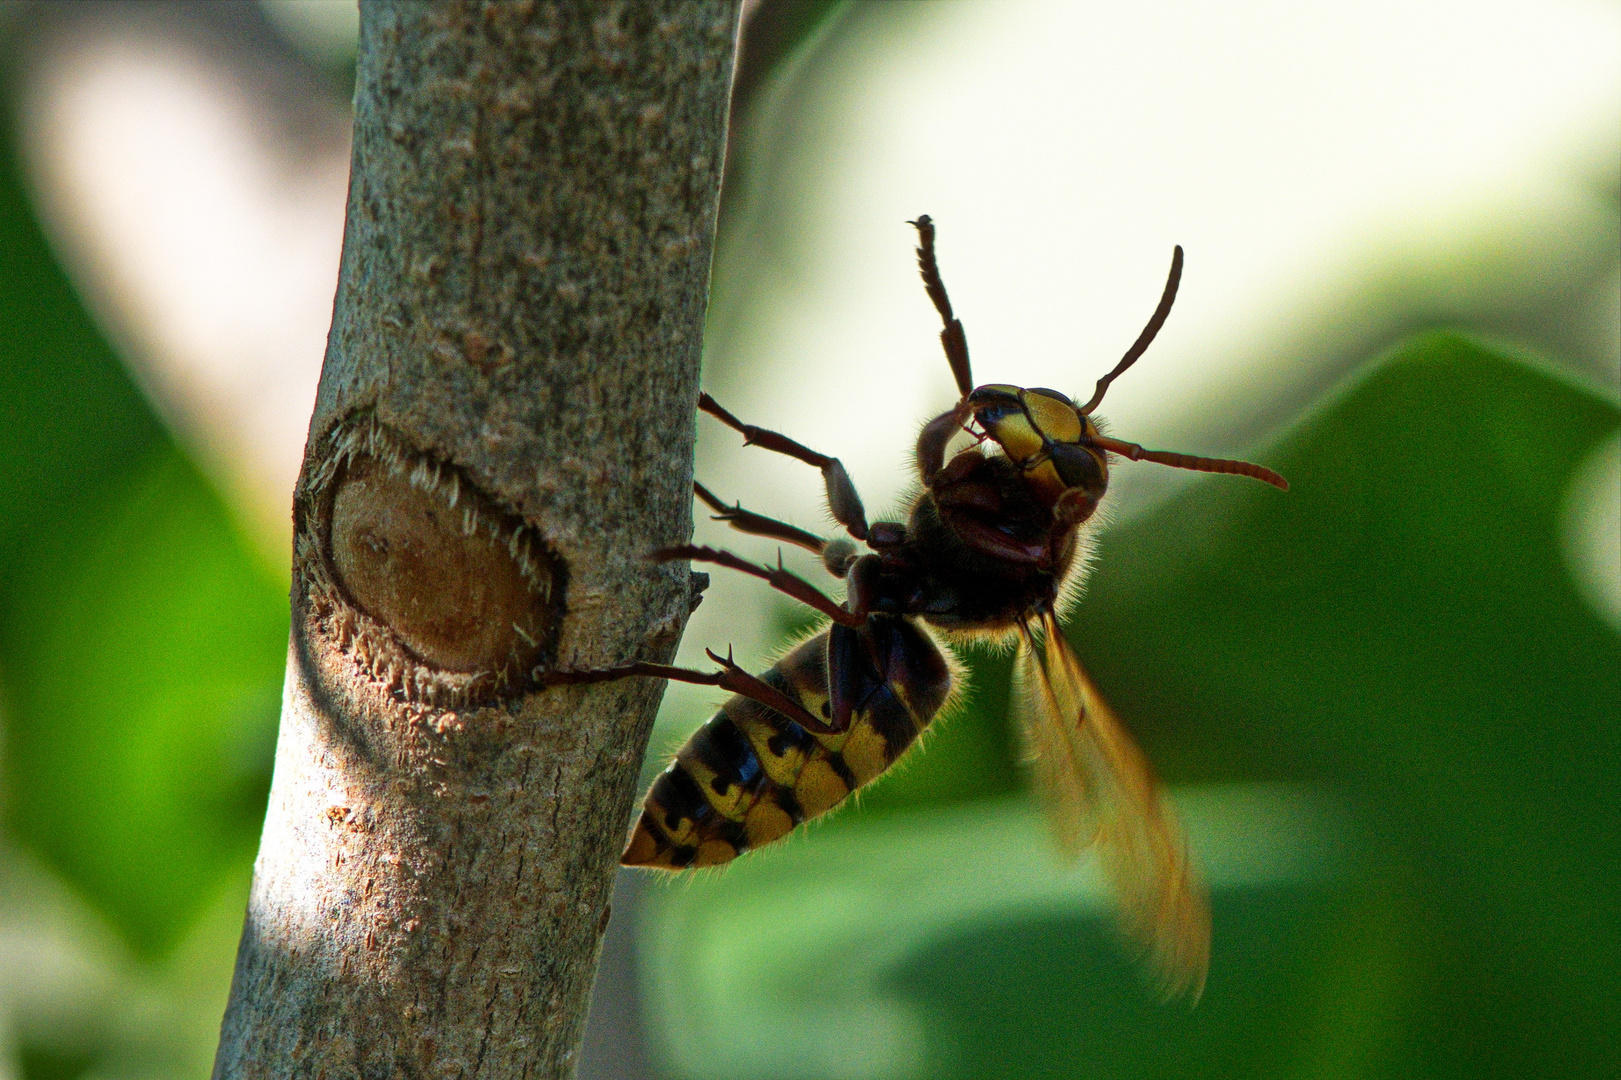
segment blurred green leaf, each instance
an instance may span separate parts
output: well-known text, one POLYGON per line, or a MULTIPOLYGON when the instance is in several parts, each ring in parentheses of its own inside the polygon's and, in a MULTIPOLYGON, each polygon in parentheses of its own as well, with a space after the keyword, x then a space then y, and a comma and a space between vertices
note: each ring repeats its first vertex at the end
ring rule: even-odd
POLYGON ((1313 833, 1256 832, 1255 819, 1188 808, 1196 848, 1214 886, 1215 951, 1208 995, 1193 1014, 1153 1004, 1114 945, 1106 922, 1077 902, 1020 910, 1043 837, 982 802, 930 813, 845 812, 807 837, 655 898, 645 958, 656 1027, 684 1076, 956 1077, 1115 1076, 1602 1076, 1619 1058, 1615 784, 1621 779, 1621 639, 1574 591, 1559 535, 1568 482, 1586 454, 1621 424, 1616 406, 1543 370, 1450 335, 1430 335, 1374 365, 1261 456, 1295 483, 1287 495, 1232 478, 1200 478, 1177 498, 1105 535, 1095 576, 1071 630, 1079 651, 1169 779, 1204 783, 1278 781, 1348 810, 1313 833), (1341 880, 1283 872, 1328 841, 1357 854, 1341 880), (897 1035, 866 1053, 859 1033, 885 1023, 897 1035), (802 1023, 771 1003, 784 993, 813 1013, 802 1023), (1255 874, 1234 876, 1233 859, 1246 850, 1255 874), (1005 904, 960 902, 988 890, 1005 904))
POLYGON ((807 49, 849 5, 848 0, 762 0, 754 6, 743 23, 732 93, 733 127, 741 127, 762 84, 795 58, 796 53, 807 49))
POLYGON ((78 552, 79 559, 39 582, 27 609, 33 633, 16 645, 16 706, 7 751, 12 823, 20 836, 41 851, 115 920, 141 953, 156 954, 177 939, 224 871, 251 856, 267 790, 287 630, 286 603, 238 541, 220 504, 187 461, 160 453, 78 552))
POLYGON ((5 820, 14 837, 39 853, 103 911, 143 957, 152 957, 171 945, 217 889, 223 874, 251 859, 268 779, 287 630, 287 599, 248 554, 220 501, 164 432, 83 309, 31 214, 9 139, 0 142, 0 451, 0 699, 3 703, 5 820))
MULTIPOLYGON (((0 139, 0 437, 0 556, 11 569, 37 549, 49 546, 64 524, 140 468, 145 456, 168 440, 147 405, 92 321, 46 242, 28 200, 15 152, 16 140, 7 130, 0 139)), ((0 603, 10 593, 16 574, 0 574, 0 603)))
POLYGON ((87 1053, 60 1054, 47 1049, 25 1046, 18 1055, 21 1074, 27 1080, 75 1080, 89 1072, 95 1064, 94 1056, 87 1053))
POLYGON ((1604 868, 1621 842, 1613 795, 1621 775, 1621 638, 1577 593, 1560 536, 1566 491, 1583 458, 1621 423, 1616 406, 1536 366, 1511 360, 1455 335, 1420 338, 1303 423, 1268 456, 1296 485, 1287 496, 1203 483, 1175 504, 1104 539, 1099 573, 1075 624, 1077 647, 1168 774, 1192 777, 1267 775, 1353 785, 1367 801, 1384 859, 1408 879, 1421 915, 1424 1010, 1409 1018, 1437 1076, 1578 1074, 1621 1059, 1621 987, 1617 935, 1621 882, 1604 868))
MULTIPOLYGON (((1109 898, 1093 864, 1064 869, 1045 847, 1042 814, 1022 800, 985 801, 882 818, 864 829, 813 829, 813 838, 756 854, 722 873, 678 883, 662 896, 649 927, 646 957, 651 1008, 672 1020, 664 1033, 679 1076, 875 1078, 918 1075, 1027 1076, 1036 1063, 1098 1065, 1097 1025, 1187 1033, 1208 1041, 1208 1032, 1256 1014, 1258 993, 1277 995, 1290 950, 1321 903, 1316 893, 1351 865, 1337 835, 1345 829, 1335 807, 1280 787, 1253 786, 1191 792, 1178 803, 1218 899, 1218 919, 1237 909, 1236 933, 1223 935, 1217 960, 1226 975, 1191 1018, 1184 1008, 1161 1009, 1121 951, 1106 920, 1109 898), (1038 1032, 1063 1028, 1056 1001, 1086 1014, 1093 1039, 1079 1056, 1062 1038, 1043 1046, 1038 1032), (1265 942, 1240 940, 1265 926, 1265 942), (1244 906, 1261 908, 1265 919, 1250 918, 1244 906), (1034 1042, 1018 1057, 1005 1048, 1034 1042)), ((1129 1040, 1105 1054, 1134 1054, 1129 1040)))

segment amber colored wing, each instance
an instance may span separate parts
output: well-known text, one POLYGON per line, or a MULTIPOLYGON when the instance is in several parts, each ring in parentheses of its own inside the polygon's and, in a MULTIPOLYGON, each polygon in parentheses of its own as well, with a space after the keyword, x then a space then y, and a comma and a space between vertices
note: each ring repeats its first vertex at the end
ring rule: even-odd
POLYGON ((1163 803, 1149 764, 1086 674, 1053 616, 1047 614, 1022 634, 1015 680, 1015 701, 1028 751, 1046 795, 1057 845, 1072 858, 1096 842, 1101 865, 1120 897, 1125 933, 1144 948, 1154 977, 1167 997, 1186 995, 1196 1000, 1204 986, 1209 957, 1210 918, 1206 894, 1195 872, 1184 836, 1169 808, 1163 803))

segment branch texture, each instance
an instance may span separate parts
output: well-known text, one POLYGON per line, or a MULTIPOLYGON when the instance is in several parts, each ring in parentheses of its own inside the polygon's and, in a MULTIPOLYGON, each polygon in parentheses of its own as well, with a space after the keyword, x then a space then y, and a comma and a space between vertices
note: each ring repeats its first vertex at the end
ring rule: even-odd
POLYGON ((537 692, 535 672, 670 659, 694 599, 685 565, 655 565, 646 553, 688 540, 697 377, 737 13, 731 0, 383 3, 362 3, 353 168, 334 322, 295 502, 293 629, 273 788, 214 1075, 218 1077, 561 1077, 571 1074, 636 778, 662 685, 653 679, 537 692))

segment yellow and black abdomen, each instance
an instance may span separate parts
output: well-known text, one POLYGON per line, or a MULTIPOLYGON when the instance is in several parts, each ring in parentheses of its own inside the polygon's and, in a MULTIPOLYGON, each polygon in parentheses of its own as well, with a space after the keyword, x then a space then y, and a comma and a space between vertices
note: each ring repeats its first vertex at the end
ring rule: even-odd
POLYGON ((829 810, 891 766, 916 740, 949 696, 953 677, 944 656, 927 634, 907 619, 876 615, 861 629, 834 628, 805 641, 759 678, 794 699, 813 716, 831 717, 828 656, 830 633, 849 635, 850 642, 839 685, 855 706, 847 732, 817 735, 775 710, 745 697, 733 696, 692 737, 647 792, 642 812, 620 861, 625 865, 670 869, 718 865, 783 836, 803 822, 829 810))

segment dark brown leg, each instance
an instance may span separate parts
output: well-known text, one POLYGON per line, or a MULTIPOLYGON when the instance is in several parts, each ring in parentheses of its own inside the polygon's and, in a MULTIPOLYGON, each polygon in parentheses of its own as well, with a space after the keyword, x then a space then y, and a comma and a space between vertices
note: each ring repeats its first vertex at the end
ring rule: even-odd
POLYGON ((706 672, 647 662, 637 662, 611 668, 568 671, 536 671, 535 682, 544 687, 601 683, 632 677, 651 677, 702 685, 713 685, 756 701, 782 714, 812 733, 827 735, 838 734, 842 731, 813 716, 792 698, 738 667, 729 655, 723 659, 711 650, 706 650, 707 655, 723 668, 718 672, 706 672))
POLYGON ((740 571, 763 579, 774 588, 813 608, 837 622, 847 626, 858 627, 865 623, 866 615, 845 609, 803 579, 779 566, 775 568, 754 564, 730 552, 701 546, 684 545, 655 552, 653 558, 660 562, 687 559, 712 563, 740 571))
POLYGON ((738 504, 728 507, 702 485, 695 482, 694 487, 696 496, 715 513, 713 520, 724 521, 740 532, 786 541, 821 555, 826 543, 822 538, 786 523, 745 510, 738 504))
POLYGON ((745 445, 756 445, 797 459, 815 467, 823 473, 829 506, 835 519, 857 540, 866 540, 867 528, 862 502, 842 463, 837 459, 820 454, 779 433, 743 423, 719 405, 706 393, 700 393, 699 409, 715 417, 744 436, 745 445))
POLYGON ((923 215, 910 223, 919 232, 918 264, 928 294, 945 324, 940 339, 961 396, 965 399, 974 387, 965 335, 961 322, 954 315, 937 264, 934 247, 935 230, 929 215, 923 215))
POLYGON ((916 446, 915 454, 920 477, 926 487, 932 488, 943 466, 946 447, 962 428, 970 413, 965 400, 951 411, 942 414, 929 422, 920 433, 916 446))

